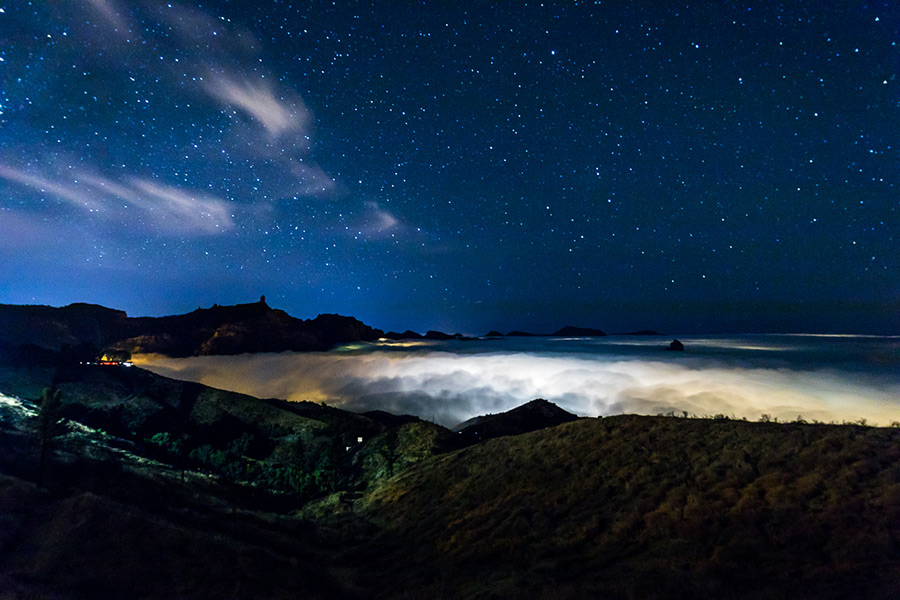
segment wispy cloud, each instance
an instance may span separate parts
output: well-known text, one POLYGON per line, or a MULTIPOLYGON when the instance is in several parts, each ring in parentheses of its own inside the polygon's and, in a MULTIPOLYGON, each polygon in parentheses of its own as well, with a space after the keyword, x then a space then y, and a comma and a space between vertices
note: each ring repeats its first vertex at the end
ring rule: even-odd
POLYGON ((295 195, 303 195, 314 196, 329 193, 336 187, 335 181, 320 167, 316 165, 310 165, 299 161, 293 160, 289 162, 291 173, 295 176, 297 185, 291 193, 295 195))
POLYGON ((228 107, 239 109, 263 127, 271 139, 276 139, 289 134, 304 136, 310 123, 310 115, 299 95, 284 92, 277 94, 269 83, 260 79, 255 81, 248 79, 239 80, 229 75, 213 73, 204 83, 204 89, 213 97, 228 107))
POLYGON ((87 172, 74 171, 64 176, 51 176, 33 173, 8 165, 0 164, 0 177, 38 192, 52 196, 73 207, 101 218, 113 219, 123 222, 130 221, 129 209, 133 207, 139 211, 138 222, 152 222, 156 231, 169 234, 182 233, 208 234, 230 229, 234 224, 231 214, 232 208, 230 203, 208 194, 189 189, 170 186, 145 178, 130 178, 124 181, 118 181, 87 172))
POLYGON ((354 235, 360 235, 368 239, 376 239, 388 237, 396 234, 402 231, 404 227, 401 222, 396 216, 373 201, 368 201, 364 203, 364 210, 355 228, 354 235))
POLYGON ((386 210, 382 208, 375 202, 367 202, 367 217, 371 228, 379 232, 386 232, 395 228, 400 224, 399 220, 386 210))
POLYGON ((129 181, 129 186, 116 186, 120 190, 116 195, 125 200, 130 201, 150 215, 162 226, 171 230, 184 230, 207 233, 213 233, 232 228, 231 204, 208 194, 161 184, 149 179, 134 178, 129 181))
MULTIPOLYGON (((242 115, 258 126, 257 135, 263 135, 269 145, 275 144, 279 153, 288 157, 297 151, 304 152, 309 150, 309 139, 312 116, 299 94, 295 90, 274 83, 278 80, 262 67, 259 52, 261 44, 249 31, 212 17, 198 10, 177 5, 170 5, 159 13, 161 18, 173 31, 180 65, 184 65, 195 74, 192 80, 201 92, 216 102, 222 110, 242 115)), ((246 136, 241 136, 240 143, 247 143, 246 136)))
MULTIPOLYGON (((270 181, 262 180, 255 190, 261 193, 255 199, 305 195, 318 196, 334 190, 334 182, 321 168, 304 159, 311 149, 313 115, 297 91, 279 81, 278 76, 266 70, 261 57, 262 45, 250 31, 224 19, 216 18, 204 11, 177 3, 129 5, 115 0, 90 0, 89 5, 97 20, 110 31, 108 52, 121 57, 123 63, 143 72, 148 64, 172 86, 172 94, 198 94, 205 102, 197 104, 227 115, 232 119, 231 129, 206 152, 210 161, 224 160, 226 155, 239 156, 259 168, 262 160, 279 164, 278 175, 270 181), (134 26, 139 21, 146 23, 156 22, 166 30, 165 35, 153 34, 151 30, 134 26), (294 174, 297 178, 295 184, 285 186, 284 174, 294 174)), ((203 144, 204 136, 199 132, 193 143, 203 144)), ((195 126, 194 120, 183 127, 189 133, 195 126)), ((260 167, 254 177, 267 170, 260 167)))
POLYGON ((132 29, 126 20, 110 0, 88 0, 87 5, 99 15, 102 20, 112 26, 113 30, 123 36, 132 29))
POLYGON ((0 164, 0 177, 39 192, 51 195, 77 208, 91 212, 100 211, 104 206, 93 195, 80 190, 73 186, 71 181, 52 180, 43 176, 35 174, 4 164, 0 164))
MULTIPOLYGON (((13 210, 59 216, 62 210, 77 210, 89 214, 96 223, 104 219, 162 235, 205 235, 232 228, 239 219, 252 222, 298 211, 291 199, 328 197, 342 192, 342 187, 311 158, 313 114, 289 81, 266 69, 262 44, 250 30, 212 13, 174 2, 124 2, 120 0, 87 0, 82 3, 59 3, 54 14, 69 26, 69 35, 56 42, 80 58, 78 85, 98 85, 88 96, 96 94, 95 102, 81 107, 79 128, 71 138, 74 156, 61 152, 59 142, 37 131, 22 153, 0 148, 0 180, 16 184, 18 192, 31 190, 13 210), (123 99, 124 89, 144 100, 139 113, 125 108, 114 124, 102 105, 123 99), (109 150, 122 143, 115 170, 109 167, 109 150), (38 193, 55 202, 34 203, 38 193)), ((365 235, 376 235, 395 226, 390 215, 376 209, 363 215, 365 235)), ((69 79, 59 79, 57 101, 68 102, 69 79)), ((122 107, 134 107, 130 94, 122 107)), ((323 224, 323 230, 332 230, 333 224, 323 224)))

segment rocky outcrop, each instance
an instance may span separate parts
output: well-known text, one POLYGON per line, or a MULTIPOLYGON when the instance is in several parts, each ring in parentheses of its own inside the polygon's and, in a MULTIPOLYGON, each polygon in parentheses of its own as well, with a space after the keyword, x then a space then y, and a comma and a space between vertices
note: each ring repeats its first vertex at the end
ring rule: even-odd
POLYGON ((667 350, 672 351, 684 351, 684 347, 683 343, 676 339, 674 339, 667 348, 667 350))
POLYGON ((293 351, 322 351, 343 343, 376 340, 382 335, 381 331, 372 328, 351 317, 324 313, 311 320, 297 319, 280 310, 272 309, 261 302, 256 304, 200 309, 188 314, 157 319, 140 319, 134 328, 153 332, 118 341, 115 348, 134 352, 157 352, 173 356, 208 355, 293 351))

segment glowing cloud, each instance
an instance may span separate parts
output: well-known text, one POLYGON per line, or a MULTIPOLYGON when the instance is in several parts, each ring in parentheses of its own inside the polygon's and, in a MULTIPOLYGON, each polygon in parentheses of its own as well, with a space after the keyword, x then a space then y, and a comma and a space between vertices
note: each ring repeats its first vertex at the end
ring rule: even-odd
POLYGON ((399 225, 399 220, 386 210, 382 209, 376 202, 367 202, 368 214, 370 227, 374 230, 381 232, 389 230, 399 225))
POLYGON ((801 362, 789 368, 762 360, 738 361, 715 358, 689 359, 665 355, 665 359, 614 354, 564 354, 552 351, 530 352, 497 351, 505 342, 480 347, 464 344, 458 352, 388 348, 369 351, 166 359, 157 357, 142 360, 143 365, 158 373, 259 396, 321 401, 358 411, 380 409, 398 413, 412 413, 450 426, 476 415, 507 410, 541 396, 577 414, 591 416, 627 413, 650 414, 686 412, 700 416, 721 414, 757 420, 764 413, 781 420, 808 419, 835 421, 866 419, 883 425, 900 418, 897 392, 900 388, 900 375, 887 376, 830 367, 811 366, 801 362))

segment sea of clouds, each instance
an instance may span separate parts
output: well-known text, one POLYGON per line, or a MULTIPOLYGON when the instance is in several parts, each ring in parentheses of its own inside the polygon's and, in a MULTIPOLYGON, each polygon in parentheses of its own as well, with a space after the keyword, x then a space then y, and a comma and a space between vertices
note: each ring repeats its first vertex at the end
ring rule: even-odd
POLYGON ((159 374, 258 396, 322 402, 357 412, 379 409, 395 413, 412 414, 450 427, 480 414, 503 412, 536 398, 545 398, 580 416, 602 416, 626 413, 647 414, 675 413, 702 416, 722 415, 757 420, 764 414, 780 420, 860 421, 884 425, 900 420, 900 339, 879 337, 758 335, 722 337, 682 337, 686 352, 666 352, 667 339, 621 336, 593 339, 532 338, 466 341, 359 344, 327 352, 264 354, 173 359, 156 356, 136 357, 136 363, 159 374))

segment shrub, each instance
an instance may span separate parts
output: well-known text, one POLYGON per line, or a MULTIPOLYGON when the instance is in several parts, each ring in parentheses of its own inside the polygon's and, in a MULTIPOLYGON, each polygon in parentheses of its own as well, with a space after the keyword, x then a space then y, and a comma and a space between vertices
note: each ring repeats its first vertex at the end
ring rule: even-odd
POLYGON ((53 387, 43 389, 42 398, 38 411, 37 429, 39 445, 39 461, 37 477, 37 484, 43 486, 46 466, 54 442, 57 437, 66 431, 62 419, 61 391, 53 387))

